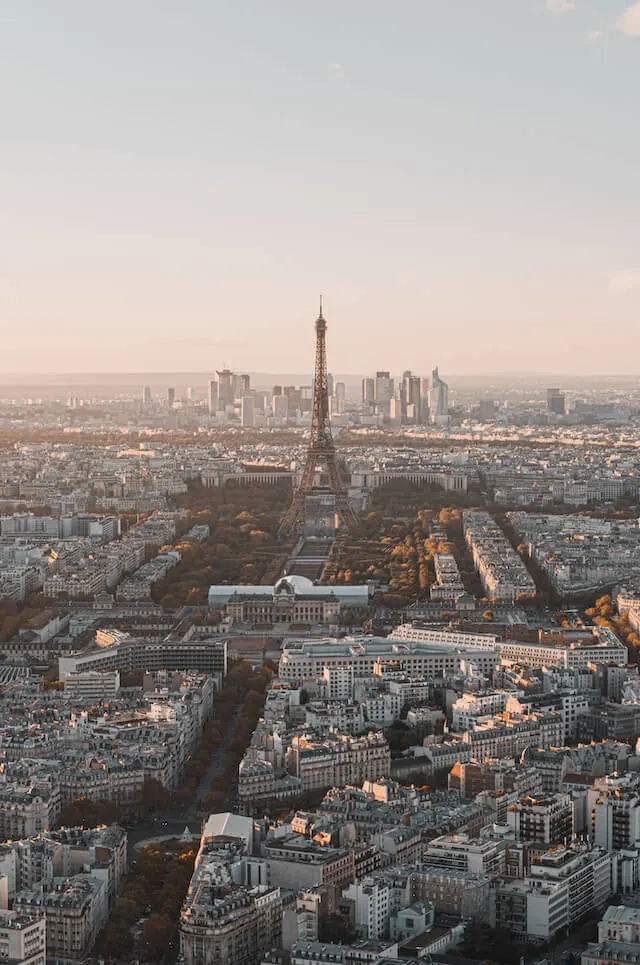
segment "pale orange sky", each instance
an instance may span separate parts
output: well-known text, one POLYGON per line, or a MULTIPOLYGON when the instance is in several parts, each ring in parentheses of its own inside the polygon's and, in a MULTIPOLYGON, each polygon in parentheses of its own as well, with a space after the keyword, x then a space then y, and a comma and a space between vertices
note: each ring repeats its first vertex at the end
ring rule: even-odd
POLYGON ((251 371, 310 371, 318 293, 324 292, 332 370, 363 372, 381 369, 479 373, 500 371, 635 372, 640 341, 640 4, 622 0, 358 0, 303 4, 296 0, 143 0, 88 4, 83 0, 0 0, 0 280, 1 372, 212 370, 223 363, 251 371))

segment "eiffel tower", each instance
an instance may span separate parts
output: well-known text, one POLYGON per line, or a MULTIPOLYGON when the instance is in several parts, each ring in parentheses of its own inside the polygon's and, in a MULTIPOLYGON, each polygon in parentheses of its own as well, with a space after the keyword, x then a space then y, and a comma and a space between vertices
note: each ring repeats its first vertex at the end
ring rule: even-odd
POLYGON ((333 494, 335 498, 335 508, 342 524, 353 534, 357 533, 359 526, 358 519, 349 503, 346 489, 337 464, 335 447, 330 425, 328 386, 327 381, 326 336, 327 324, 322 312, 322 299, 320 299, 320 313, 315 323, 316 337, 315 374, 311 433, 306 460, 300 484, 293 494, 292 502, 279 528, 279 535, 284 536, 296 531, 305 520, 305 504, 307 495, 333 494), (314 485, 314 478, 319 471, 325 479, 320 487, 314 485))

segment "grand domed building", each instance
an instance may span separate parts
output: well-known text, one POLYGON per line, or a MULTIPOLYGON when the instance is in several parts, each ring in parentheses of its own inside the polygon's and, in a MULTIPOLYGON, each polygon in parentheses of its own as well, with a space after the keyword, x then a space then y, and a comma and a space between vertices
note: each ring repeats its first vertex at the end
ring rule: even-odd
POLYGON ((218 585, 209 587, 209 607, 224 610, 234 621, 253 624, 328 624, 337 622, 343 609, 367 606, 371 592, 370 585, 346 586, 318 586, 304 576, 293 575, 283 577, 273 586, 218 585))

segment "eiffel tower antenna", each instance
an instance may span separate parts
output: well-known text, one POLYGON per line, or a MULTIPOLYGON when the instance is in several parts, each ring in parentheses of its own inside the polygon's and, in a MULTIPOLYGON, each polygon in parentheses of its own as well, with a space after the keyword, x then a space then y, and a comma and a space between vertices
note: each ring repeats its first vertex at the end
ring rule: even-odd
POLYGON ((327 324, 322 313, 322 296, 320 296, 320 311, 315 324, 316 342, 313 410, 310 440, 300 485, 294 492, 291 504, 279 528, 279 535, 287 535, 296 531, 305 519, 305 497, 319 491, 314 486, 314 475, 319 470, 328 476, 328 483, 322 487, 322 492, 334 494, 336 510, 342 524, 352 533, 357 533, 359 526, 358 519, 348 500, 347 491, 337 464, 335 447, 330 425, 329 404, 327 381, 326 337, 327 324))

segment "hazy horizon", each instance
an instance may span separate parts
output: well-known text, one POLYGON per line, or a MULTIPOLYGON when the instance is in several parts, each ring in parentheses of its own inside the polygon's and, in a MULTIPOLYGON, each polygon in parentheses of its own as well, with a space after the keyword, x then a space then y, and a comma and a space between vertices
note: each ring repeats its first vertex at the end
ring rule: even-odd
POLYGON ((518 376, 611 378, 635 373, 640 345, 640 126, 640 3, 629 0, 442 0, 327 0, 321 5, 251 0, 142 0, 89 5, 83 0, 0 0, 0 75, 2 95, 0 210, 0 323, 3 337, 0 379, 84 375, 211 372, 225 364, 241 371, 311 373, 318 294, 324 293, 330 369, 429 373, 437 362, 445 378, 518 376))
MULTIPOLYGON (((214 371, 179 371, 115 372, 101 371, 46 373, 0 373, 0 388, 31 386, 54 387, 58 385, 91 385, 94 380, 101 380, 102 385, 123 386, 141 388, 147 384, 153 387, 173 386, 183 388, 190 386, 207 386, 209 379, 217 377, 214 371)), ((549 373, 532 371, 480 373, 447 373, 440 370, 440 375, 453 386, 460 383, 483 386, 494 382, 513 389, 556 385, 560 388, 592 387, 598 384, 636 384, 640 377, 634 374, 614 373, 549 373), (519 385, 514 380, 521 380, 519 385)), ((312 384, 313 372, 259 372, 243 369, 237 371, 251 375, 252 387, 276 384, 291 385, 312 384)), ((353 386, 366 376, 373 377, 376 373, 366 373, 331 371, 334 381, 342 380, 353 386)), ((402 372, 391 370, 391 377, 399 378, 402 372)), ((430 377, 430 373, 419 373, 430 377)))

